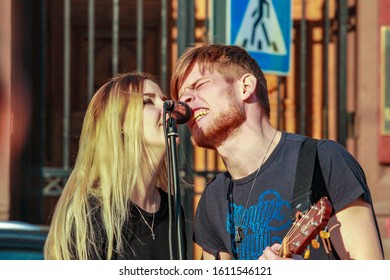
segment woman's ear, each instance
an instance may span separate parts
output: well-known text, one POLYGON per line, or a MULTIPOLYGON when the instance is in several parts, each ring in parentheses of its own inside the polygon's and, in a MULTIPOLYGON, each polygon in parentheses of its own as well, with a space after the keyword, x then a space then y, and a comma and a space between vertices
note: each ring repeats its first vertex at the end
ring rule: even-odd
POLYGON ((248 74, 244 74, 240 79, 240 89, 241 87, 240 95, 242 100, 246 100, 252 96, 255 92, 257 83, 257 80, 255 76, 251 74, 247 73, 248 74))

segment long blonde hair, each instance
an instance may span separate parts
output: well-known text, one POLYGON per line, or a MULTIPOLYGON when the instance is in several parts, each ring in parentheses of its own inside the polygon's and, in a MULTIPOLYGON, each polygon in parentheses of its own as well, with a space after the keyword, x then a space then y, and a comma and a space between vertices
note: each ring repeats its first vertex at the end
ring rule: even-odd
MULTIPOLYGON (((100 208, 102 227, 107 238, 107 247, 103 253, 108 259, 112 258, 114 252, 121 252, 123 245, 122 228, 128 214, 129 200, 134 190, 142 193, 144 189, 144 180, 152 180, 152 175, 155 171, 152 167, 151 155, 153 152, 152 147, 147 147, 143 140, 143 95, 145 79, 156 82, 152 76, 145 73, 136 73, 132 72, 115 76, 98 90, 92 99, 87 109, 80 138, 78 155, 72 172, 65 186, 62 194, 56 206, 44 250, 45 259, 91 259, 91 250, 99 256, 103 248, 98 248, 96 226, 93 221, 91 213, 96 207, 100 208)), ((157 174, 157 186, 166 188, 167 173, 164 159, 157 174)))

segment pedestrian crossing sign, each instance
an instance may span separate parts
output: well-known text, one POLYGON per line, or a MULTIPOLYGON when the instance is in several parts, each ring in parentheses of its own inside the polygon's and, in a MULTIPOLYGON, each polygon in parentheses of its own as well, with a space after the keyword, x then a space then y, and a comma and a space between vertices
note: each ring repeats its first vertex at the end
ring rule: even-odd
POLYGON ((231 45, 237 45, 245 48, 248 52, 258 63, 265 73, 281 75, 288 75, 290 68, 291 46, 292 20, 291 0, 228 0, 227 11, 227 42, 231 45))

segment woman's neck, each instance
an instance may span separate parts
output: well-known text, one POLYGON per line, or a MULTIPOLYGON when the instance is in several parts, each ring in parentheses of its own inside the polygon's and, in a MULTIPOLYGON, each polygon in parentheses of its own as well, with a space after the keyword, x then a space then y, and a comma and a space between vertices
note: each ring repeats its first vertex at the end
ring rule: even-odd
POLYGON ((157 187, 153 187, 153 188, 145 190, 145 192, 135 191, 132 196, 131 199, 132 203, 136 204, 137 206, 147 212, 152 213, 157 212, 159 208, 160 202, 161 200, 159 191, 157 187))
POLYGON ((142 186, 138 186, 133 192, 131 196, 131 201, 144 210, 151 213, 156 212, 159 208, 161 198, 159 192, 157 188, 157 178, 160 168, 163 163, 162 161, 158 162, 157 161, 151 169, 151 174, 144 173, 144 177, 142 179, 142 186))

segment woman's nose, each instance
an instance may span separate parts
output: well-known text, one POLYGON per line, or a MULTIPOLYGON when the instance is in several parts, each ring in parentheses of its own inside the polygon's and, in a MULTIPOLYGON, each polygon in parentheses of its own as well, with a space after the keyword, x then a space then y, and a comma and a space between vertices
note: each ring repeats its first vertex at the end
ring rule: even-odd
POLYGON ((164 109, 165 110, 163 105, 160 111, 160 116, 162 117, 164 113, 164 109))

